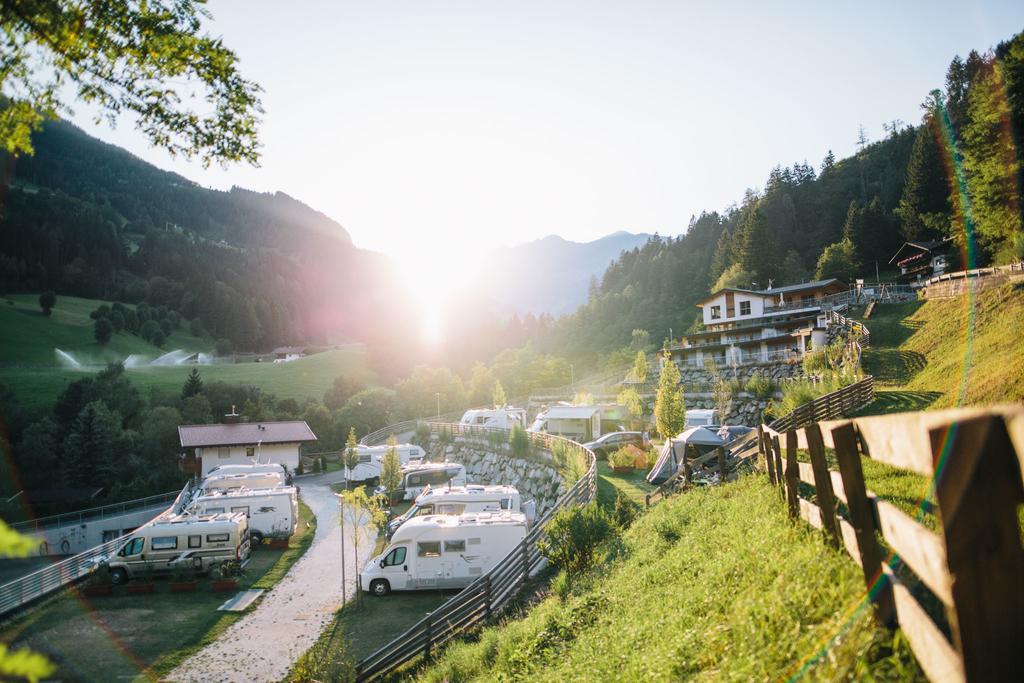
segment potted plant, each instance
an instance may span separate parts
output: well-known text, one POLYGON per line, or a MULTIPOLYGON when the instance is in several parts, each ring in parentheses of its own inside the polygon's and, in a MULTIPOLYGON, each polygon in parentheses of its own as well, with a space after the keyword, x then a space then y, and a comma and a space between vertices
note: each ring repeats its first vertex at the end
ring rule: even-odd
POLYGON ((236 561, 226 561, 219 566, 214 572, 215 577, 212 583, 212 588, 214 592, 225 592, 237 590, 239 585, 238 577, 243 573, 241 565, 236 561))
POLYGON ((140 575, 138 581, 127 583, 127 591, 129 595, 135 595, 150 594, 154 593, 156 589, 156 585, 153 580, 153 564, 147 563, 143 571, 140 575))
POLYGON ((83 594, 89 597, 111 596, 113 593, 113 585, 110 579, 110 575, 109 566, 105 563, 97 565, 95 569, 87 577, 83 585, 83 594))
POLYGON ((628 448, 621 448, 610 455, 609 459, 609 463, 612 469, 616 473, 627 473, 633 471, 635 463, 635 454, 628 448))
POLYGON ((184 566, 177 566, 173 569, 170 585, 170 591, 173 593, 196 592, 197 588, 197 583, 194 571, 192 567, 184 566))

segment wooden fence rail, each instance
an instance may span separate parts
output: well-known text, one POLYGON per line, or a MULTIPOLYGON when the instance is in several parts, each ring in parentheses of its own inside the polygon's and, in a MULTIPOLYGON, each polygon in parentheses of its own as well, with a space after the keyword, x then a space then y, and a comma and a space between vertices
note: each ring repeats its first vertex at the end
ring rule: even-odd
POLYGON ((763 426, 759 443, 759 466, 782 491, 791 517, 799 517, 823 531, 826 543, 843 549, 861 565, 868 596, 874 604, 876 620, 888 626, 900 625, 926 675, 933 681, 1005 680, 1024 670, 1024 590, 1024 554, 1018 522, 1018 507, 1024 500, 1024 406, 904 414, 817 422, 799 426, 763 426), (935 501, 929 506, 938 513, 939 533, 934 533, 891 503, 867 489, 862 469, 862 456, 932 478, 935 501), (920 584, 942 604, 950 636, 929 616, 911 588, 920 584), (825 449, 833 449, 839 471, 828 469, 825 449), (800 494, 801 483, 814 489, 815 503, 800 494), (798 461, 798 451, 805 451, 810 463, 798 461), (777 476, 785 459, 784 476, 777 476))
MULTIPOLYGON (((426 657, 452 639, 477 628, 496 615, 516 597, 528 579, 540 569, 543 563, 537 544, 547 524, 555 513, 564 508, 585 505, 594 500, 596 493, 596 459, 591 451, 570 440, 555 436, 530 432, 531 445, 550 451, 558 444, 563 444, 571 454, 583 458, 587 464, 587 471, 533 526, 524 539, 503 559, 490 570, 390 642, 356 664, 357 681, 369 681, 388 674, 421 656, 426 657)), ((507 441, 509 430, 454 424, 427 422, 432 434, 456 437, 484 438, 497 431, 507 441)), ((399 426, 402 431, 409 431, 407 423, 399 426)))

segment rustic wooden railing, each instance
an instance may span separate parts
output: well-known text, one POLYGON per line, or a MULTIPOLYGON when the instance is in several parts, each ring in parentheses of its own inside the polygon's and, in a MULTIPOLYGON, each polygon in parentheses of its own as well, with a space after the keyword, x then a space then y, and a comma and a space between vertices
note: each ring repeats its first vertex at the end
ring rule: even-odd
POLYGON ((759 434, 759 464, 779 490, 792 518, 800 518, 823 531, 827 544, 845 549, 862 567, 868 598, 874 603, 876 620, 890 626, 900 626, 927 677, 933 681, 971 681, 1006 680, 1024 671, 1024 589, 1024 553, 1018 521, 1018 507, 1024 500, 1024 406, 901 414, 819 422, 798 426, 764 426, 759 434), (935 501, 922 501, 936 512, 939 530, 937 534, 867 488, 862 469, 862 456, 931 478, 935 501), (946 625, 936 624, 915 595, 923 585, 945 610, 946 625), (839 471, 829 470, 825 449, 833 449, 839 471), (800 485, 814 487, 815 503, 801 495, 800 485), (810 462, 798 460, 798 451, 807 452, 810 462))
MULTIPOLYGON (((556 443, 561 444, 573 455, 585 458, 587 471, 530 530, 524 539, 502 560, 490 570, 383 647, 356 664, 357 681, 368 681, 388 674, 420 656, 429 657, 431 653, 454 638, 477 628, 497 614, 515 598, 530 576, 541 568, 543 562, 537 544, 552 516, 565 507, 587 505, 596 497, 596 462, 593 452, 570 440, 546 434, 529 433, 532 446, 551 451, 556 443)), ((484 438, 491 433, 500 433, 507 441, 509 430, 452 424, 428 422, 432 434, 456 437, 484 438)), ((403 425, 401 431, 409 431, 403 425)))

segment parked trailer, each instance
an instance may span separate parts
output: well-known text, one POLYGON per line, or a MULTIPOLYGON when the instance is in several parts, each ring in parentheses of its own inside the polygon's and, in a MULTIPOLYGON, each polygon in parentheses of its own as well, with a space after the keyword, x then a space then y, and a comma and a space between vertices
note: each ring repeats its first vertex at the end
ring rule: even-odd
POLYGON ((229 562, 244 562, 249 558, 250 544, 248 522, 244 513, 226 513, 208 516, 178 515, 140 528, 115 553, 99 560, 109 568, 112 584, 122 584, 133 578, 151 573, 167 573, 182 569, 203 573, 229 562))
POLYGON ((249 521, 250 535, 254 544, 259 545, 265 538, 278 539, 287 539, 296 531, 298 520, 297 493, 295 487, 283 487, 264 489, 238 489, 226 491, 215 491, 192 498, 188 508, 196 514, 205 515, 240 512, 245 514, 249 521))
POLYGON ((368 562, 360 575, 360 587, 376 596, 384 596, 394 590, 415 590, 465 587, 489 570, 505 557, 524 539, 527 532, 527 519, 522 513, 504 511, 466 514, 458 516, 434 515, 413 518, 400 528, 382 553, 368 562))
POLYGON ((267 489, 288 486, 287 480, 283 472, 256 472, 248 473, 210 475, 203 479, 198 488, 205 493, 216 491, 226 491, 242 489, 267 489))
POLYGON ((526 409, 507 407, 473 409, 467 410, 460 419, 459 424, 470 426, 510 429, 517 424, 522 427, 526 427, 526 409))
MULTIPOLYGON (((506 485, 471 485, 447 487, 443 486, 433 487, 428 485, 404 514, 390 521, 387 526, 387 534, 389 538, 406 522, 413 518, 432 514, 455 515, 478 512, 521 511, 527 515, 528 521, 532 521, 532 514, 523 508, 519 491, 515 487, 506 485)), ((533 511, 532 501, 528 501, 526 507, 533 511)))
POLYGON ((280 464, 266 464, 224 465, 212 468, 206 475, 208 477, 216 475, 217 476, 229 474, 245 474, 268 473, 283 473, 289 486, 292 482, 292 475, 286 467, 280 464))
MULTIPOLYGON (((383 461, 389 449, 388 445, 372 446, 361 445, 356 448, 359 455, 359 463, 349 474, 350 481, 367 481, 375 484, 379 481, 383 468, 383 461)), ((423 448, 414 444, 400 444, 395 446, 399 459, 400 466, 424 458, 426 454, 423 448)))
POLYGON ((454 487, 465 486, 468 482, 466 471, 464 466, 458 463, 445 461, 441 463, 430 463, 414 462, 402 468, 402 482, 398 489, 404 491, 403 500, 414 500, 424 491, 427 486, 434 487, 449 486, 454 487))

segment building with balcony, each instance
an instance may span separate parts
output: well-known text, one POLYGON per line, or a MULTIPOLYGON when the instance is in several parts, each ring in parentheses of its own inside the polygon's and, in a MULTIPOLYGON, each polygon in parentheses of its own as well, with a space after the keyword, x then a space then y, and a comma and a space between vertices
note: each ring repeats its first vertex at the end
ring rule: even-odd
POLYGON ((703 329, 684 337, 669 349, 673 360, 682 365, 702 367, 709 357, 721 367, 760 362, 781 362, 798 360, 809 350, 827 343, 827 311, 844 301, 848 291, 847 285, 836 278, 760 290, 728 288, 713 293, 696 304, 702 311, 703 329))
POLYGON ((904 242, 891 259, 889 263, 901 269, 897 281, 907 283, 917 282, 944 273, 949 265, 949 254, 952 244, 951 237, 942 240, 926 241, 904 242))

